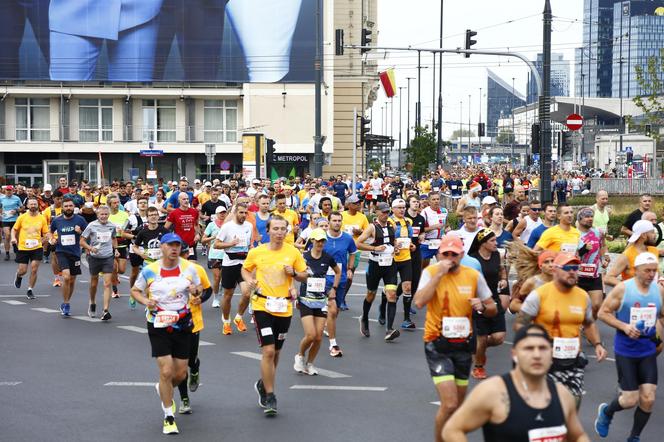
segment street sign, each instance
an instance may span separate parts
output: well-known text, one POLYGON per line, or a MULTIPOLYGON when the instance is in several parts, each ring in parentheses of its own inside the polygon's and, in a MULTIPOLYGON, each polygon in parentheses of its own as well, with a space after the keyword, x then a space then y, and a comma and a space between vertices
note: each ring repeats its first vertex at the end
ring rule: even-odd
POLYGON ((226 160, 223 160, 220 164, 220 170, 225 171, 226 171, 230 170, 230 166, 231 166, 230 162, 226 160))
POLYGON ((566 125, 570 130, 575 131, 580 129, 583 125, 583 119, 580 115, 576 114, 571 114, 567 117, 566 124, 566 125))
POLYGON ((216 145, 214 144, 206 144, 205 147, 205 154, 209 156, 213 156, 216 155, 216 145))
POLYGON ((160 157, 164 155, 164 154, 163 150, 158 150, 152 149, 150 150, 140 150, 140 156, 145 157, 160 157))
POLYGON ((157 170, 147 170, 146 173, 146 179, 157 179, 157 170))
POLYGON ((210 154, 206 155, 207 159, 207 165, 210 166, 214 166, 215 164, 215 156, 213 155, 208 155, 210 154))

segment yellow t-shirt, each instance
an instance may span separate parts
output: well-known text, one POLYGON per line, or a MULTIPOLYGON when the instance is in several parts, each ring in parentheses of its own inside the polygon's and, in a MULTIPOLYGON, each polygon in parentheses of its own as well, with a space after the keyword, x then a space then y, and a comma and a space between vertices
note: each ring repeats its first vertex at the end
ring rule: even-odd
MULTIPOLYGON (((191 304, 189 305, 192 316, 193 324, 192 334, 198 332, 204 328, 202 309, 202 305, 193 305, 191 304)), ((202 266, 196 263, 192 262, 191 263, 194 267, 203 287, 203 289, 207 289, 211 287, 211 283, 205 270, 202 266)))
POLYGON ((211 194, 206 192, 202 192, 197 195, 197 198, 201 206, 211 199, 211 194))
POLYGON ((293 227, 299 224, 299 218, 298 214, 294 211, 290 209, 286 209, 283 214, 274 209, 273 215, 278 215, 282 217, 288 221, 288 233, 286 237, 286 242, 291 244, 295 242, 293 227))
POLYGON ((429 181, 430 180, 423 180, 419 182, 419 185, 420 193, 424 194, 428 194, 431 190, 431 185, 429 181))
POLYGON ((303 188, 303 189, 298 192, 297 195, 298 198, 300 202, 303 202, 306 198, 308 194, 308 190, 303 188))
MULTIPOLYGON (((395 217, 389 217, 388 220, 388 224, 392 226, 395 232, 396 243, 400 242, 399 238, 408 239, 407 243, 410 243, 410 236, 408 227, 412 225, 412 221, 408 218, 401 219, 399 220, 395 217), (401 225, 401 227, 397 229, 397 223, 401 225)), ((411 259, 410 247, 402 247, 399 251, 395 256, 394 260, 397 262, 401 262, 406 261, 411 259)))
POLYGON ((52 220, 52 218, 59 216, 62 212, 62 207, 58 208, 51 206, 46 208, 46 209, 42 211, 42 214, 46 220, 49 227, 52 220))
POLYGON ((49 224, 41 213, 31 217, 30 213, 22 213, 17 219, 13 228, 18 233, 17 244, 19 250, 27 251, 40 249, 42 246, 42 239, 49 230, 49 224))
POLYGON ((369 223, 367 217, 362 213, 358 211, 355 215, 351 215, 347 210, 342 213, 342 230, 351 235, 354 239, 356 243, 360 235, 354 235, 352 231, 355 228, 363 230, 363 231, 368 227, 369 223))
POLYGON ((542 248, 542 249, 557 252, 561 251, 575 254, 578 248, 581 233, 576 228, 572 227, 567 231, 564 230, 558 225, 545 230, 536 245, 542 248))
POLYGON ((249 272, 256 270, 257 290, 261 296, 255 294, 251 297, 252 309, 256 311, 266 311, 274 316, 287 317, 292 316, 292 301, 288 300, 285 311, 270 311, 267 307, 267 297, 276 298, 290 298, 289 289, 293 281, 292 277, 286 274, 284 267, 290 266, 299 273, 307 269, 307 265, 300 251, 292 245, 284 243, 280 250, 271 250, 268 243, 250 250, 242 267, 249 272))

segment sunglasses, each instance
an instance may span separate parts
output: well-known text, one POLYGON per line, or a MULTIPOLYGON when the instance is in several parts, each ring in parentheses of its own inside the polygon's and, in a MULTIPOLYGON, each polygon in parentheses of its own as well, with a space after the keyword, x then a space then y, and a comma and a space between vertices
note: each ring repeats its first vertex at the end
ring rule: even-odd
POLYGON ((573 264, 575 265, 570 264, 568 265, 559 266, 559 268, 566 272, 572 271, 576 271, 575 272, 579 270, 579 265, 573 264))
POLYGON ((532 207, 529 209, 535 212, 539 212, 542 211, 542 208, 532 208, 532 207))
POLYGON ((442 252, 442 256, 447 257, 452 257, 454 258, 459 256, 459 254, 454 252, 442 252))

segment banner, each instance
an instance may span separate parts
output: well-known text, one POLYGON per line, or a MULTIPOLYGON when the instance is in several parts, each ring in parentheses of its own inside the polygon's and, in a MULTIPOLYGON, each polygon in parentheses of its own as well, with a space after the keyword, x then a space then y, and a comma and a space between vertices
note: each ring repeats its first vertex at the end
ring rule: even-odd
POLYGON ((396 85, 394 71, 392 68, 385 70, 385 72, 380 72, 379 77, 387 97, 390 98, 394 96, 396 92, 396 85))

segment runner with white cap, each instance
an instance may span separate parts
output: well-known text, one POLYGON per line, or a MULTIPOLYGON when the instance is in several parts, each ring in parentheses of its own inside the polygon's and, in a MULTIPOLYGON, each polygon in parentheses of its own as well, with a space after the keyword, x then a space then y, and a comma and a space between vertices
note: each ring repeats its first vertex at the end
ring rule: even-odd
POLYGON ((620 281, 618 277, 620 274, 622 281, 626 281, 634 276, 635 259, 640 253, 648 252, 658 256, 659 252, 654 245, 656 240, 655 235, 655 228, 651 221, 644 220, 638 220, 632 227, 632 233, 628 240, 628 245, 622 254, 618 256, 604 278, 605 283, 616 287, 620 281))

